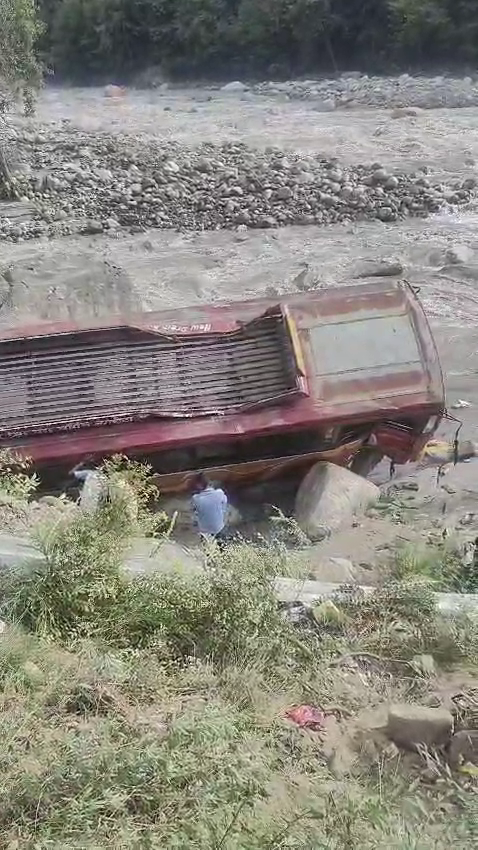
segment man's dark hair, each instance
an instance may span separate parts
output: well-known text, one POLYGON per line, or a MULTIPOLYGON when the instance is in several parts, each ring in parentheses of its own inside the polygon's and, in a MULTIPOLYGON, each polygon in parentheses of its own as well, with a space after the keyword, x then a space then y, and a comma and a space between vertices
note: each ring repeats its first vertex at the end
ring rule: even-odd
POLYGON ((202 473, 198 473, 194 480, 194 487, 195 491, 202 491, 209 487, 210 483, 207 477, 202 473))

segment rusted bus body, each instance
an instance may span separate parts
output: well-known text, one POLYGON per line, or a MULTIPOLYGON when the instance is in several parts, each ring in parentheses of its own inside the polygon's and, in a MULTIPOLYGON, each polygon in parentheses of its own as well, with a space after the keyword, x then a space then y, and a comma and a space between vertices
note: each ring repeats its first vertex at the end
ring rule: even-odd
POLYGON ((140 314, 106 324, 99 321, 86 326, 55 323, 5 330, 0 338, 0 444, 32 457, 36 465, 63 468, 89 455, 99 459, 117 452, 152 460, 164 493, 186 490, 192 470, 207 469, 220 481, 246 483, 292 472, 305 471, 320 458, 346 465, 364 445, 370 445, 400 464, 414 458, 436 428, 444 411, 443 381, 435 345, 421 305, 409 284, 386 280, 288 295, 277 301, 267 299, 140 314))

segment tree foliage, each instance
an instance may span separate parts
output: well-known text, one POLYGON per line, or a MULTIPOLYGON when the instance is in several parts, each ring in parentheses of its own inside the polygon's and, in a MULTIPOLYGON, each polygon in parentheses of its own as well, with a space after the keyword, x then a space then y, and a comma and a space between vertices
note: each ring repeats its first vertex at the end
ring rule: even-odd
POLYGON ((150 0, 43 0, 42 10, 48 26, 51 57, 59 74, 75 77, 111 75, 127 77, 130 73, 150 65, 160 65, 170 72, 197 73, 302 73, 315 70, 336 70, 357 66, 380 70, 390 69, 391 64, 423 66, 432 63, 452 64, 477 61, 478 57, 478 4, 472 0, 311 0, 150 0))
MULTIPOLYGON (((301 0, 38 0, 48 33, 45 45, 57 72, 63 77, 78 78, 128 77, 131 73, 149 66, 160 66, 172 73, 211 75, 297 74, 322 70, 326 72, 356 68, 383 71, 396 67, 411 67, 475 65, 478 60, 478 3, 474 0, 301 0)), ((3 5, 29 6, 31 0, 0 0, 3 5)))
POLYGON ((35 0, 0 0, 0 197, 16 197, 15 184, 10 171, 5 138, 6 125, 4 116, 13 103, 21 101, 27 114, 33 112, 34 104, 34 94, 41 81, 41 67, 35 51, 36 44, 43 28, 37 13, 35 0))
POLYGON ((27 108, 31 105, 33 92, 39 85, 41 81, 41 68, 35 52, 35 46, 43 28, 37 15, 37 11, 34 0, 0 0, 0 97, 2 101, 3 112, 10 102, 22 97, 27 108))

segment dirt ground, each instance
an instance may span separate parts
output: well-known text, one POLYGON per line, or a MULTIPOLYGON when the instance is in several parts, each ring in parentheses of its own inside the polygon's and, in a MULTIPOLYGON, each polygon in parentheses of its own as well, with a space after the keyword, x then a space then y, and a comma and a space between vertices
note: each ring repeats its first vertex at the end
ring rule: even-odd
MULTIPOLYGON (((468 408, 450 411, 463 421, 462 438, 478 441, 477 351, 478 347, 478 209, 473 206, 458 215, 445 211, 428 219, 386 224, 371 222, 326 227, 292 227, 274 231, 178 233, 157 230, 137 235, 117 234, 0 245, 0 264, 12 267, 19 286, 7 322, 38 318, 78 317, 138 309, 152 310, 218 300, 250 298, 264 293, 292 291, 302 271, 319 283, 339 285, 349 279, 364 260, 400 260, 408 280, 417 285, 435 333, 444 372, 450 409, 459 398, 471 403, 468 408), (460 248, 461 262, 450 264, 444 255, 449 247, 460 248)), ((394 121, 389 110, 358 109, 321 114, 306 102, 288 102, 251 94, 234 96, 205 91, 131 92, 122 100, 106 100, 101 90, 59 89, 44 92, 33 127, 58 126, 64 121, 84 130, 171 139, 191 144, 201 141, 241 140, 251 145, 319 152, 350 164, 374 161, 402 171, 427 167, 431 179, 462 179, 478 175, 478 109, 432 110, 394 121)), ((447 491, 437 484, 435 473, 400 470, 399 475, 418 479, 421 492, 415 497, 422 520, 409 521, 404 534, 415 543, 431 520, 467 512, 473 514, 478 501, 477 461, 450 470, 446 477, 447 491)), ((324 554, 351 558, 356 562, 375 562, 381 547, 405 531, 389 518, 371 520, 308 552, 312 569, 320 577, 320 561, 324 554)), ((465 532, 476 537, 478 527, 472 518, 465 532)), ((386 481, 388 468, 378 470, 378 482, 386 481)), ((441 432, 451 435, 456 426, 448 423, 441 432)))

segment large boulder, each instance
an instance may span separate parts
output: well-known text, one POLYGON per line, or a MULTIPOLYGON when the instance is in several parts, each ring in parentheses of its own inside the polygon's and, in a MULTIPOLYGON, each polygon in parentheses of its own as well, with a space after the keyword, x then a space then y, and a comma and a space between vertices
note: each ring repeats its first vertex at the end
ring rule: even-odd
POLYGON ((297 521, 304 532, 311 540, 320 540, 342 527, 352 524, 354 517, 362 513, 370 506, 378 501, 381 492, 377 486, 347 469, 325 462, 318 462, 309 472, 302 482, 296 497, 295 514, 297 521))
POLYGON ((419 745, 432 746, 440 746, 448 743, 451 739, 453 728, 453 716, 449 711, 443 708, 432 708, 423 706, 407 704, 398 704, 390 707, 389 711, 387 731, 390 739, 397 745, 406 749, 413 750, 419 745))

